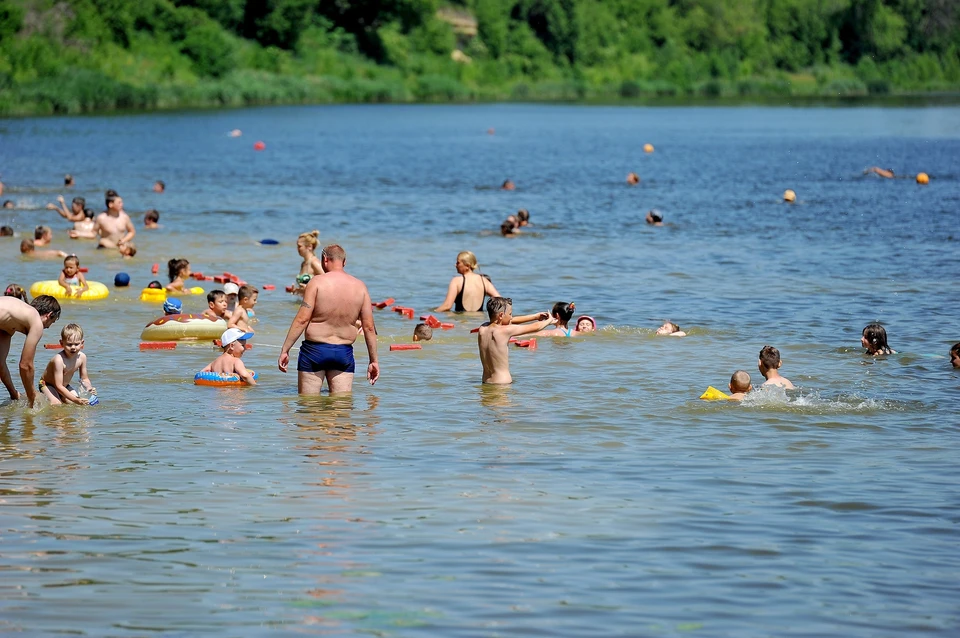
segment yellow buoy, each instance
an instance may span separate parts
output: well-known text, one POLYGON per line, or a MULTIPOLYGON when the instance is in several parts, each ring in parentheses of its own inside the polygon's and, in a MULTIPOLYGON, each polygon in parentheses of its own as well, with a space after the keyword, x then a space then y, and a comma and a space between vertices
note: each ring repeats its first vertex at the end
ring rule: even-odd
POLYGON ((645 153, 653 153, 654 151, 654 147, 651 143, 648 143, 644 144, 643 149, 645 153))
POLYGON ((922 172, 917 174, 916 181, 918 184, 925 185, 929 183, 929 175, 922 172))
POLYGON ((725 400, 729 399, 729 395, 724 393, 712 386, 708 386, 706 390, 699 398, 702 400, 725 400))
POLYGON ((783 194, 783 199, 785 202, 794 203, 796 200, 796 192, 790 189, 786 189, 783 194))

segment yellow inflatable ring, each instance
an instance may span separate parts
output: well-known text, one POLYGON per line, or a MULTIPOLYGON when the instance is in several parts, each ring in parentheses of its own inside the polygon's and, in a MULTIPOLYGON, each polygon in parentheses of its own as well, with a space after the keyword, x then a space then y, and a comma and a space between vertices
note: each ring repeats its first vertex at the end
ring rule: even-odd
POLYGON ((166 299, 166 291, 161 288, 146 288, 141 291, 140 300, 147 302, 163 303, 166 299))
POLYGON ((219 339, 227 328, 227 323, 222 319, 213 320, 198 314, 175 314, 162 316, 148 324, 141 333, 141 341, 161 341, 213 339, 219 339))
POLYGON ((106 299, 109 295, 109 290, 103 283, 87 280, 88 289, 78 297, 74 295, 67 296, 65 288, 61 286, 57 280, 47 280, 33 283, 30 288, 30 293, 33 298, 42 295, 50 295, 57 299, 65 299, 89 301, 106 299))
MULTIPOLYGON (((237 375, 230 375, 221 373, 201 371, 197 373, 194 378, 195 385, 219 387, 236 386, 242 386, 247 384, 237 375)), ((253 371, 253 379, 258 380, 258 374, 253 371)))

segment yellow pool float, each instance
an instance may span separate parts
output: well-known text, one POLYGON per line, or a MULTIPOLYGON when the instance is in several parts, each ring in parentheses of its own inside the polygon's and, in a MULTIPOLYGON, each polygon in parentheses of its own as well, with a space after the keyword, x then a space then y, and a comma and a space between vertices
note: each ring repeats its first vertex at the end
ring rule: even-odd
POLYGON ((185 287, 182 292, 174 291, 169 292, 168 294, 179 295, 199 295, 204 294, 205 290, 201 287, 197 286, 198 287, 187 288, 185 287))
POLYGON ((141 341, 159 341, 219 339, 227 328, 227 323, 222 319, 213 320, 198 314, 174 314, 160 317, 146 325, 141 334, 141 341))
POLYGON ((87 281, 88 289, 78 297, 74 295, 67 296, 65 287, 62 287, 57 280, 47 280, 33 283, 30 288, 30 293, 33 298, 42 295, 50 295, 57 299, 67 299, 89 301, 106 299, 109 295, 109 289, 102 283, 94 281, 87 281))
POLYGON ((165 289, 159 288, 145 288, 141 290, 140 301, 162 303, 166 300, 166 293, 165 289))
POLYGON ((731 397, 712 386, 708 386, 706 390, 699 398, 702 400, 727 400, 731 397))

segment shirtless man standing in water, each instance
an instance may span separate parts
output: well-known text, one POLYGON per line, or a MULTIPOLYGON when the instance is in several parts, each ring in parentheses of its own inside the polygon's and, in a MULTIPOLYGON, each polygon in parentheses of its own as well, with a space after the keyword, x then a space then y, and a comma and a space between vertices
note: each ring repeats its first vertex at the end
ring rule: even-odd
POLYGON ((123 210, 123 200, 115 191, 109 190, 106 195, 106 212, 101 213, 95 218, 94 232, 98 234, 99 238, 98 248, 121 248, 132 240, 136 233, 135 229, 130 218, 123 210))
POLYGON ((298 394, 319 395, 326 379, 330 394, 352 391, 355 367, 353 345, 358 335, 356 321, 360 320, 369 357, 367 378, 372 386, 379 377, 376 334, 370 299, 367 289, 362 281, 344 272, 345 252, 339 245, 330 245, 322 250, 321 261, 325 274, 312 277, 304 289, 304 298, 284 341, 278 361, 279 370, 286 373, 289 360, 289 351, 305 330, 305 338, 301 345, 298 361, 298 394))
POLYGON ((35 375, 34 361, 38 344, 45 329, 50 327, 60 316, 61 309, 58 300, 48 295, 39 295, 30 305, 14 297, 0 297, 0 380, 6 388, 12 400, 17 400, 20 396, 14 385, 6 361, 10 349, 12 336, 18 332, 26 335, 19 363, 20 376, 25 388, 27 398, 30 408, 34 406, 38 388, 34 385, 35 375))

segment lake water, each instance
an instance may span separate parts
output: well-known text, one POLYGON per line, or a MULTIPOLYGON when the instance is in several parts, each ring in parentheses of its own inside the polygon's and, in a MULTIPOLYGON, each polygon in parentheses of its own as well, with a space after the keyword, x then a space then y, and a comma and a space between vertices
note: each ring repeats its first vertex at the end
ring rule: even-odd
MULTIPOLYGON (((0 221, 28 235, 38 223, 55 227, 54 247, 78 253, 90 279, 108 283, 123 269, 134 281, 102 302, 69 302, 43 342, 56 343, 62 324, 81 323, 99 407, 0 407, 0 633, 163 636, 375 635, 380 636, 956 636, 960 631, 960 430, 957 415, 959 376, 944 355, 960 338, 956 301, 960 274, 960 108, 661 108, 491 105, 487 106, 334 106, 0 121, 0 175, 18 209, 0 211, 0 221), (441 303, 459 250, 469 250, 521 314, 570 300, 602 326, 598 334, 511 351, 512 387, 481 387, 473 316, 443 317, 458 324, 415 352, 387 352, 388 344, 409 341, 414 323, 388 311, 377 311, 382 378, 374 387, 358 382, 352 397, 297 398, 295 376, 276 371, 278 348, 298 306, 283 290, 297 272, 296 235, 315 228, 348 251, 347 270, 365 280, 375 301, 389 296, 421 313, 441 303), (195 271, 232 273, 279 290, 259 294, 255 346, 243 359, 261 374, 258 388, 217 390, 192 386, 192 375, 217 354, 209 345, 182 345, 174 351, 139 352, 139 332, 160 310, 136 299, 154 263, 186 256, 195 271), (68 224, 44 207, 67 171, 98 211, 106 188, 118 189, 138 227, 139 256, 128 262, 65 236, 68 224), (724 389, 734 369, 746 369, 758 386, 757 353, 767 343, 778 347, 797 392, 758 391, 741 404, 698 401, 708 384, 724 389), (877 320, 885 325, 897 355, 869 360, 858 345, 862 327, 877 320), (529 208, 534 226, 520 238, 500 238, 498 224, 518 208, 529 208), (682 339, 653 336, 665 318, 691 333, 682 339), (159 208, 162 230, 140 231, 142 210, 159 208), (893 168, 904 180, 862 176, 871 165, 893 168), (643 220, 648 208, 663 210, 667 226, 652 229, 643 220), (786 188, 797 190, 798 204, 780 203, 786 188), (914 184, 919 171, 932 175, 929 187, 914 184), (625 185, 628 171, 640 173, 640 186, 625 185), (151 192, 154 179, 166 180, 166 194, 151 192), (518 190, 498 190, 508 177, 518 190)), ((60 261, 23 261, 16 240, 0 241, 1 285, 56 278, 60 261)), ((16 337, 8 363, 15 372, 22 338, 16 337)), ((206 300, 190 296, 185 309, 200 312, 206 300)))

